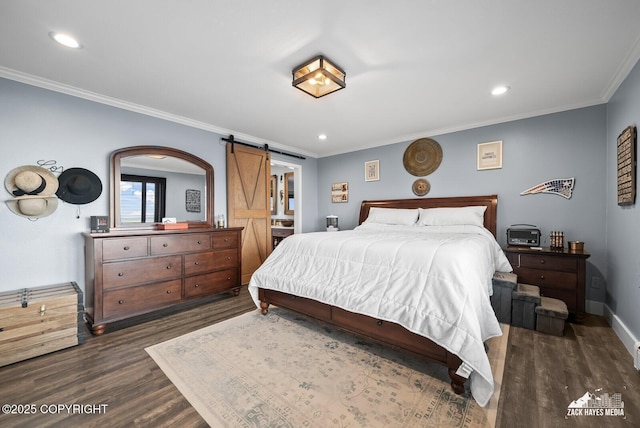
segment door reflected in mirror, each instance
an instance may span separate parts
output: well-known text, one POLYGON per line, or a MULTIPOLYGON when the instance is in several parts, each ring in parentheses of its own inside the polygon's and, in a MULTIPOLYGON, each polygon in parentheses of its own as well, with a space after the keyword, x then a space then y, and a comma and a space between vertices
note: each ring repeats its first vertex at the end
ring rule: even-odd
POLYGON ((284 196, 285 194, 284 203, 284 213, 287 215, 293 215, 295 206, 294 189, 294 172, 289 172, 284 174, 284 196))

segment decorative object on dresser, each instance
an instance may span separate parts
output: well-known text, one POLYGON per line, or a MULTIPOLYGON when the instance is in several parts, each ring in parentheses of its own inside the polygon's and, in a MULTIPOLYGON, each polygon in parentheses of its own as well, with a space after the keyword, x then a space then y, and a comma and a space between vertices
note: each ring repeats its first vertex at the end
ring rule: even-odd
POLYGON ((196 229, 157 231, 141 230, 123 230, 97 234, 85 233, 86 305, 86 316, 94 334, 102 334, 106 324, 165 308, 196 299, 230 291, 237 295, 240 288, 241 250, 241 228, 223 229, 196 229))
POLYGON ((28 288, 0 293, 0 367, 20 361, 80 344, 84 342, 84 319, 83 296, 82 292, 75 282, 66 283, 32 288, 28 288))
POLYGON ((505 247, 504 251, 518 277, 518 282, 539 286, 541 296, 552 297, 564 301, 570 313, 578 316, 583 314, 585 309, 586 259, 591 255, 585 251, 574 251, 564 248, 556 249, 544 248, 540 250, 524 247, 505 247))

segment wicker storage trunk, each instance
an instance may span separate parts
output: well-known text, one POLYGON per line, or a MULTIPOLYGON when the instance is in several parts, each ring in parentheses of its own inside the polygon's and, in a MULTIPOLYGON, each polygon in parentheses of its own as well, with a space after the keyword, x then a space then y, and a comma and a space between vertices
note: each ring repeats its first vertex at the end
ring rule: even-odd
POLYGON ((16 362, 80 344, 84 342, 84 324, 83 317, 84 309, 82 292, 75 282, 23 289, 0 293, 0 367, 16 362))

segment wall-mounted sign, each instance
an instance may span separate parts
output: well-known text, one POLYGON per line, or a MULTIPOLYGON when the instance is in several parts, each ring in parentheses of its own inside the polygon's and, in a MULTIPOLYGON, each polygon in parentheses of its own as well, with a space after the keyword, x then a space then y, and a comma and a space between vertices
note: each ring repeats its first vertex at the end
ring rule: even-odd
POLYGON ((618 137, 617 142, 617 185, 618 205, 631 205, 635 203, 635 181, 636 159, 635 149, 636 143, 636 128, 632 126, 628 126, 618 137))

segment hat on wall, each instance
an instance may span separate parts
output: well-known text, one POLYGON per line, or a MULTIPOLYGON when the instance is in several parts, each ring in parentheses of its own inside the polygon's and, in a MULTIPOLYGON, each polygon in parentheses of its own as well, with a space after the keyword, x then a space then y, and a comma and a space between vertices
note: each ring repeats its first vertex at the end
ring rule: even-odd
POLYGON ((102 191, 102 185, 101 181, 97 175, 90 171, 82 168, 70 168, 61 173, 58 178, 59 186, 56 195, 62 200, 74 204, 84 204, 89 203, 97 199, 100 195, 102 191))
POLYGON ((54 212, 58 205, 58 200, 55 196, 47 197, 43 197, 39 195, 23 195, 7 201, 5 202, 11 211, 20 216, 31 218, 40 218, 48 216, 54 212))
POLYGON ((26 165, 14 169, 9 172, 5 179, 5 186, 9 193, 18 197, 27 195, 32 196, 37 195, 43 197, 53 196, 58 188, 58 180, 54 174, 49 170, 40 166, 26 165))

